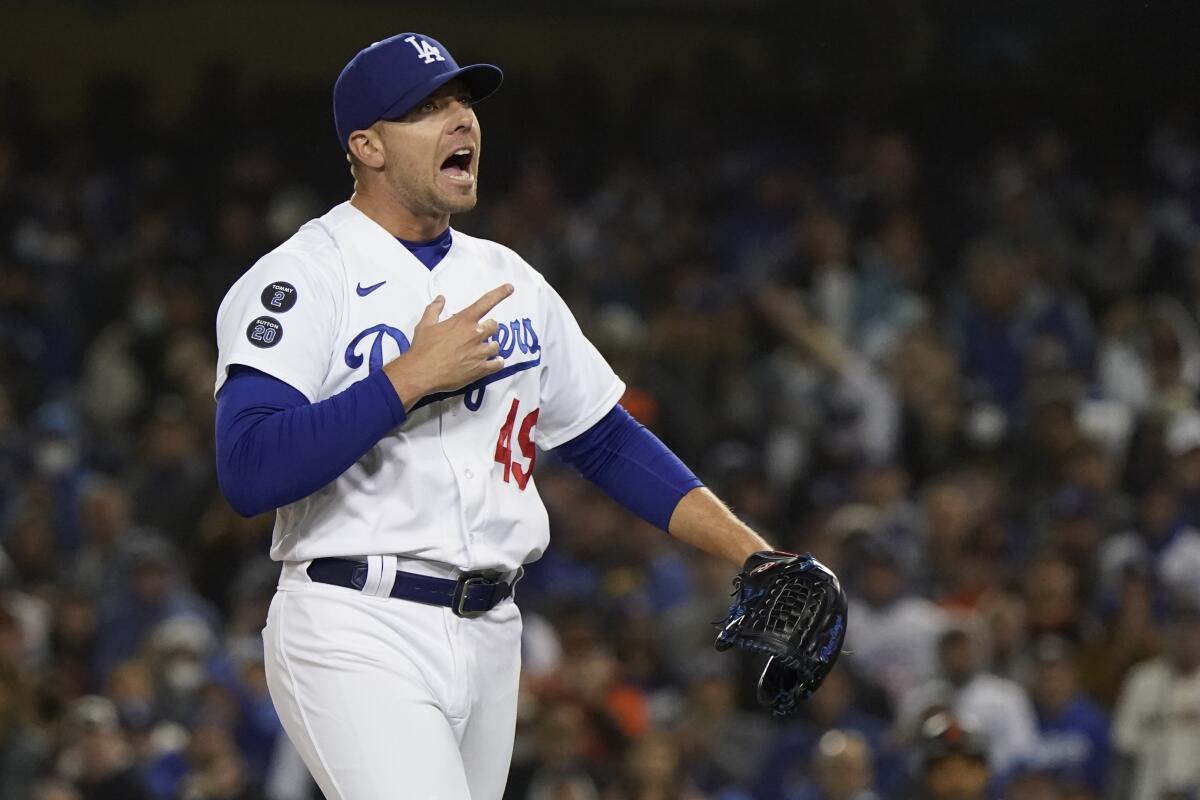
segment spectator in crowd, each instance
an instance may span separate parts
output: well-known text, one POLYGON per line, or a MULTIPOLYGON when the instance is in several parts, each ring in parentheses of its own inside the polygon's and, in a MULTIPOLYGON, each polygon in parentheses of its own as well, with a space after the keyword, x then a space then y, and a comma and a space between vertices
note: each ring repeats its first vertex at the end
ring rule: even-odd
POLYGON ((163 719, 158 712, 153 672, 143 660, 135 659, 123 663, 114 670, 107 681, 105 695, 115 706, 121 724, 127 735, 136 767, 149 793, 157 798, 173 798, 184 771, 181 754, 187 743, 188 730, 180 724, 163 719))
POLYGON ((1109 722, 1106 714, 1095 702, 1079 691, 1074 649, 1067 640, 1056 636, 1047 636, 1034 644, 1034 669, 1030 690, 1037 716, 1040 739, 1037 750, 1028 760, 1050 774, 1051 780, 1062 788, 1084 789, 1100 797, 1107 783, 1110 740, 1109 722))
POLYGON ((97 475, 89 477, 80 491, 80 516, 83 538, 80 548, 75 553, 72 568, 72 583, 75 589, 89 596, 100 596, 120 586, 129 556, 129 549, 136 546, 138 539, 146 537, 148 533, 133 529, 131 501, 123 486, 117 481, 97 475))
POLYGON ((1149 564, 1153 570, 1154 586, 1160 590, 1159 603, 1165 601, 1161 593, 1191 596, 1195 600, 1200 600, 1200 544, 1200 530, 1187 523, 1179 492, 1165 479, 1148 487, 1142 497, 1138 529, 1109 538, 1100 554, 1101 569, 1107 574, 1109 584, 1113 582, 1113 575, 1129 565, 1149 564))
POLYGON ((991 647, 990 671, 998 676, 1022 683, 1027 679, 1029 672, 1028 641, 1029 637, 1025 601, 1016 591, 996 592, 988 597, 982 613, 987 626, 987 634, 991 647))
POLYGON ((156 711, 163 719, 178 722, 189 722, 195 719, 201 708, 204 689, 213 670, 211 664, 214 658, 217 644, 213 634, 205 622, 196 617, 182 615, 167 619, 157 625, 147 636, 142 648, 147 665, 155 677, 156 711))
POLYGON ((504 797, 516 800, 551 800, 560 796, 580 800, 599 800, 599 783, 593 772, 594 768, 588 757, 590 733, 590 723, 587 713, 579 704, 569 701, 549 701, 542 705, 534 722, 534 750, 522 759, 519 749, 504 797))
POLYGON ((711 623, 725 616, 729 606, 728 601, 729 577, 725 568, 717 560, 701 556, 688 555, 692 564, 693 590, 683 602, 665 612, 659 619, 658 629, 669 672, 675 681, 683 682, 693 675, 696 666, 712 656, 711 623))
POLYGON ((1030 286, 1029 264, 1022 255, 1006 244, 995 241, 981 241, 974 244, 965 259, 965 295, 954 335, 962 352, 964 376, 975 385, 985 399, 996 404, 1010 417, 1017 415, 1025 398, 1028 352, 1023 341, 1034 334, 1038 321, 1028 317, 1026 299, 1030 286))
POLYGON ((93 679, 92 668, 98 618, 94 595, 68 587, 59 594, 55 605, 49 631, 49 659, 51 668, 72 691, 72 696, 79 696, 99 686, 93 679))
POLYGON ((1079 599, 1080 594, 1077 562, 1072 562, 1054 552, 1050 552, 1035 557, 1026 569, 1023 582, 1028 629, 1032 635, 1058 634, 1077 638, 1082 624, 1082 612, 1079 599))
POLYGON ((873 788, 875 784, 870 748, 861 736, 853 732, 845 732, 834 729, 826 733, 817 744, 813 770, 816 774, 817 789, 810 794, 801 796, 815 800, 877 800, 880 796, 873 788))
POLYGON ((1095 590, 1098 577, 1095 573, 1097 569, 1096 553, 1104 536, 1097 503, 1089 493, 1073 486, 1066 486, 1056 492, 1051 499, 1048 511, 1049 523, 1047 546, 1069 563, 1077 565, 1079 586, 1078 593, 1081 597, 1091 596, 1095 590))
MULTIPOLYGON (((890 376, 899 393, 902 406, 902 426, 900 443, 903 462, 913 477, 920 493, 928 493, 935 479, 948 473, 968 452, 963 391, 965 387, 956 362, 957 355, 934 328, 928 325, 915 328, 898 343, 896 356, 891 365, 890 376)), ((1002 431, 1006 424, 998 412, 994 417, 1002 431)))
POLYGON ((3 539, 4 548, 7 558, 21 585, 33 591, 54 581, 57 571, 53 523, 49 516, 41 512, 29 511, 16 516, 10 523, 3 539))
POLYGON ((108 699, 96 696, 85 696, 74 702, 68 714, 67 721, 71 734, 68 744, 59 757, 58 770, 73 780, 82 800, 151 800, 134 768, 131 749, 120 728, 116 709, 108 699))
POLYGON ((603 800, 703 800, 703 795, 684 779, 679 749, 668 735, 654 732, 632 743, 623 760, 619 779, 603 800))
POLYGON ((949 592, 964 556, 969 548, 971 536, 978 527, 979 510, 973 502, 965 480, 959 475, 947 474, 927 484, 922 500, 923 522, 926 533, 925 558, 921 565, 921 574, 915 578, 918 593, 926 597, 940 598, 949 592))
POLYGON ((944 613, 927 599, 907 594, 901 567, 892 543, 881 535, 866 541, 857 562, 859 571, 858 590, 848 606, 855 625, 848 627, 846 647, 853 652, 855 669, 870 682, 886 690, 893 705, 897 705, 908 692, 935 676, 937 670, 936 645, 946 621, 944 613))
POLYGON ((1065 795, 1063 786, 1048 769, 1026 765, 1018 768, 1004 780, 1003 797, 1007 800, 1061 800, 1065 795))
POLYGON ((758 797, 796 798, 814 790, 814 776, 811 766, 819 756, 819 744, 825 732, 836 729, 865 745, 875 787, 886 793, 899 786, 902 769, 890 749, 883 720, 854 707, 857 693, 847 667, 838 665, 828 676, 820 692, 814 695, 800 719, 789 722, 777 736, 773 747, 762 760, 761 775, 756 786, 758 797))
POLYGON ((1097 356, 1097 375, 1104 396, 1119 400, 1134 411, 1145 414, 1169 415, 1192 406, 1200 374, 1200 345, 1195 322, 1177 301, 1159 296, 1142 298, 1133 297, 1115 298, 1108 307, 1104 337, 1097 356))
POLYGON ((921 723, 932 709, 947 709, 958 719, 969 720, 986 742, 988 765, 993 772, 1001 773, 1017 761, 1034 753, 1038 739, 1034 711, 1028 696, 1019 684, 988 673, 980 668, 982 660, 978 641, 969 629, 960 626, 950 628, 941 637, 938 644, 940 674, 904 697, 897 714, 899 734, 909 740, 919 732, 921 723))
POLYGON ((187 750, 187 759, 191 768, 180 784, 177 795, 181 800, 267 800, 260 788, 251 782, 244 763, 229 732, 221 726, 205 723, 197 726, 190 739, 187 750))
POLYGON ((920 509, 910 496, 912 488, 912 477, 906 464, 897 457, 889 461, 866 463, 860 471, 855 482, 857 500, 874 511, 877 516, 872 520, 871 530, 880 539, 885 541, 888 549, 894 554, 901 572, 901 580, 907 586, 918 573, 925 545, 920 509))
POLYGON ((1113 746, 1117 756, 1117 770, 1110 781, 1119 796, 1137 800, 1154 800, 1166 796, 1186 796, 1200 791, 1200 717, 1200 608, 1186 598, 1178 600, 1173 609, 1168 630, 1169 647, 1163 657, 1144 662, 1129 672, 1118 701, 1113 722, 1113 746))
POLYGON ((0 668, 0 797, 18 798, 32 796, 36 778, 48 759, 51 742, 32 725, 34 718, 28 684, 21 677, 19 672, 8 668, 0 668))
POLYGON ((699 789, 715 794, 750 785, 762 772, 763 759, 773 734, 769 721, 758 715, 736 708, 737 691, 730 670, 723 662, 711 658, 696 665, 687 696, 687 706, 678 724, 675 738, 680 748, 686 772, 699 789))
POLYGON ((206 625, 213 625, 214 615, 208 604, 193 593, 180 572, 177 552, 173 546, 161 539, 149 539, 130 550, 126 565, 127 581, 119 592, 101 608, 94 667, 99 678, 103 680, 116 665, 134 655, 159 624, 178 617, 193 616, 206 625))
POLYGON ((798 365, 780 364, 781 370, 800 369, 809 365, 816 369, 817 379, 825 385, 818 392, 821 400, 832 407, 830 416, 842 423, 837 429, 819 432, 836 464, 862 462, 886 462, 894 455, 899 433, 899 404, 890 385, 869 361, 816 320, 796 296, 774 288, 758 295, 756 306, 767 321, 773 325, 785 342, 805 360, 798 365))
POLYGON ((1172 415, 1166 427, 1164 445, 1171 462, 1170 479, 1180 498, 1181 511, 1184 521, 1194 528, 1200 521, 1200 410, 1189 407, 1172 415))
POLYGON ((877 362, 885 361, 906 330, 928 318, 928 304, 922 289, 928 276, 929 254, 920 220, 908 209, 895 209, 882 221, 876 235, 863 246, 861 276, 855 296, 851 342, 867 357, 877 362))
POLYGON ((212 493, 212 478, 207 456, 193 427, 175 397, 163 401, 143 430, 143 459, 137 472, 131 479, 139 519, 170 537, 176 544, 182 544, 188 532, 202 515, 212 493))
POLYGON ((1129 527, 1133 523, 1134 503, 1119 476, 1120 461, 1114 449, 1121 446, 1128 434, 1130 419, 1127 413, 1109 400, 1092 406, 1100 420, 1093 424, 1084 423, 1093 432, 1080 440, 1068 456, 1064 471, 1065 482, 1062 488, 1066 497, 1082 502, 1077 504, 1067 503, 1063 511, 1074 511, 1099 526, 1101 536, 1106 536, 1129 527))
POLYGON ((567 615, 561 622, 563 657, 555 674, 544 682, 543 690, 570 697, 580 703, 602 732, 594 745, 602 752, 612 755, 619 751, 625 740, 638 737, 646 733, 650 724, 646 691, 626 679, 623 666, 617 661, 611 648, 602 635, 597 621, 589 612, 578 610, 567 615))
POLYGON ((942 711, 930 715, 922 724, 916 746, 918 796, 923 800, 985 800, 991 775, 988 765, 987 747, 979 735, 963 726, 949 713, 942 711))
POLYGON ((1135 562, 1125 567, 1114 580, 1113 599, 1105 610, 1105 623, 1101 633, 1088 637, 1082 644, 1079 660, 1081 686, 1088 695, 1094 697, 1107 709, 1113 709, 1128 672, 1137 664, 1158 655, 1162 645, 1162 636, 1156 613, 1152 575, 1147 565, 1135 562))
POLYGON ((70 782, 60 778, 51 776, 38 781, 36 786, 29 796, 34 800, 81 800, 81 796, 77 789, 70 782))

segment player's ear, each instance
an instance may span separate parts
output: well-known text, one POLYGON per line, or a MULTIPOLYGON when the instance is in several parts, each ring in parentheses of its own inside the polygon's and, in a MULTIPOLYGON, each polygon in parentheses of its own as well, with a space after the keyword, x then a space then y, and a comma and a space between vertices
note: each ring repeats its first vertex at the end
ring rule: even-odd
POLYGON ((349 154, 353 163, 358 163, 368 167, 378 169, 384 166, 384 153, 382 139, 373 128, 351 132, 348 142, 349 154))

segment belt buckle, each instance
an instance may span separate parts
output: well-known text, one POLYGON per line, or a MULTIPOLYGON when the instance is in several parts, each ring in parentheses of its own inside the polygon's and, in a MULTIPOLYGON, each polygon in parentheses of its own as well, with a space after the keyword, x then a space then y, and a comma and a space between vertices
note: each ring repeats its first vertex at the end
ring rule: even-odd
POLYGON ((452 609, 453 613, 461 618, 473 619, 483 615, 490 609, 486 609, 478 611, 467 611, 464 607, 470 587, 476 585, 494 585, 498 582, 484 574, 473 574, 460 577, 455 588, 452 609))

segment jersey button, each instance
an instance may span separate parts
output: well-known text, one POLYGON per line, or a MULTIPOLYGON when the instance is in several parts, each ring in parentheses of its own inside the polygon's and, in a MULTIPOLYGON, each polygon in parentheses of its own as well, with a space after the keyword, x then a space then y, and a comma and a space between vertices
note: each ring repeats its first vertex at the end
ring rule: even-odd
POLYGON ((470 468, 464 469, 464 476, 468 479, 472 479, 474 476, 474 472, 470 468))

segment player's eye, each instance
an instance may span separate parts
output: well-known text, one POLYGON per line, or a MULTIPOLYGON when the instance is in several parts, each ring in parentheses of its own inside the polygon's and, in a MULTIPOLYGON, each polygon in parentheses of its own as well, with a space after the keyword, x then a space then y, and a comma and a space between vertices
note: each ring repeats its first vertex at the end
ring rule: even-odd
POLYGON ((419 111, 423 113, 430 113, 436 110, 436 103, 432 101, 428 101, 419 107, 419 111))
POLYGON ((470 94, 465 94, 465 93, 458 96, 458 101, 464 106, 469 108, 472 104, 473 100, 470 94))

